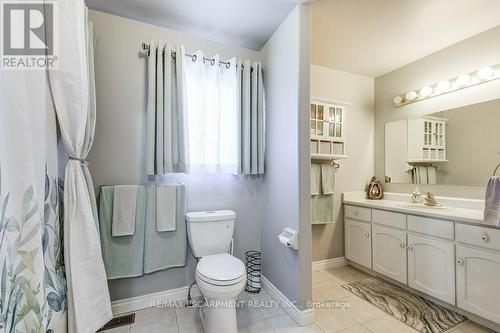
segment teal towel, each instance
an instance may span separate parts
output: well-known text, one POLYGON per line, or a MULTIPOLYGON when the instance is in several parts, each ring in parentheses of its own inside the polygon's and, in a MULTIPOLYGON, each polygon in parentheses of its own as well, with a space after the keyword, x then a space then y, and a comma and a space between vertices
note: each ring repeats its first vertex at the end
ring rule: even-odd
POLYGON ((100 200, 99 223, 102 253, 108 280, 142 276, 144 264, 144 231, 146 211, 146 186, 138 186, 135 231, 133 235, 116 237, 112 237, 112 224, 113 206, 114 186, 102 186, 100 193, 100 200))
POLYGON ((317 224, 322 224, 334 222, 333 221, 334 196, 335 195, 318 195, 316 196, 312 196, 311 199, 312 223, 317 224))
POLYGON ((156 205, 162 203, 157 203, 156 186, 148 186, 147 191, 146 226, 145 230, 144 263, 144 272, 149 273, 174 267, 186 266, 187 250, 187 238, 185 218, 186 205, 185 204, 185 190, 184 185, 180 184, 177 186, 176 197, 177 212, 176 221, 176 227, 175 231, 158 232, 156 225, 156 205))

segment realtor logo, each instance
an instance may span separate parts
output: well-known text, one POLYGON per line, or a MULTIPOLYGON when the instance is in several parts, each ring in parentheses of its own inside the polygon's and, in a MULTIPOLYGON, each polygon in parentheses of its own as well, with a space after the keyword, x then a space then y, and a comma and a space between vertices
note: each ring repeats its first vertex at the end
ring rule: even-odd
POLYGON ((2 2, 2 44, 3 48, 2 53, 2 69, 40 69, 53 68, 56 60, 55 51, 55 3, 51 2, 26 2, 19 1, 15 2, 2 2))

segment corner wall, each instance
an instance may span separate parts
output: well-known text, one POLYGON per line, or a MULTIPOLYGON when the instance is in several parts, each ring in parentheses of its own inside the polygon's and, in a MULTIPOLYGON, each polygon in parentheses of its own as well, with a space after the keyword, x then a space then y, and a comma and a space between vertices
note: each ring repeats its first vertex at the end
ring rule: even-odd
POLYGON ((335 173, 334 223, 312 226, 312 260, 317 261, 335 258, 344 256, 344 233, 343 212, 341 198, 342 192, 351 191, 362 191, 369 177, 373 175, 374 169, 374 79, 369 77, 359 75, 315 65, 311 65, 311 96, 350 104, 347 109, 346 151, 349 159, 338 161, 342 166, 335 173))
POLYGON ((311 242, 309 190, 309 125, 308 114, 302 111, 309 109, 309 68, 310 64, 309 25, 309 8, 298 4, 262 49, 265 72, 266 92, 266 172, 263 178, 262 191, 262 220, 261 224, 262 272, 290 301, 298 301, 299 308, 306 301, 311 299, 311 242), (300 231, 299 252, 285 247, 278 241, 277 236, 286 227, 300 231))
MULTIPOLYGON (((418 60, 375 79, 375 172, 378 177, 383 179, 385 174, 384 155, 384 124, 388 122, 413 117, 464 106, 489 100, 500 97, 500 80, 493 81, 401 107, 395 108, 392 101, 393 97, 399 94, 418 89, 426 85, 455 77, 464 73, 475 71, 483 67, 500 63, 500 26, 493 28, 418 60)), ((485 186, 419 185, 422 191, 431 191, 438 195, 480 199, 484 199, 485 186)), ((408 184, 385 184, 386 191, 412 193, 416 185, 408 184)))

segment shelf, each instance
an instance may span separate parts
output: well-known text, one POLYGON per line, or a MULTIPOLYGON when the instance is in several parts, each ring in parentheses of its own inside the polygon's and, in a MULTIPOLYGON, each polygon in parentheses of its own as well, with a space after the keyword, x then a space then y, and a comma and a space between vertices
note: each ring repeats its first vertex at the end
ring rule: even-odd
POLYGON ((346 155, 339 155, 321 154, 311 154, 311 159, 314 160, 339 160, 346 159, 349 157, 346 155))
POLYGON ((444 163, 449 162, 449 160, 444 160, 422 159, 418 159, 420 160, 414 159, 416 160, 408 160, 407 163, 410 164, 427 164, 444 163))

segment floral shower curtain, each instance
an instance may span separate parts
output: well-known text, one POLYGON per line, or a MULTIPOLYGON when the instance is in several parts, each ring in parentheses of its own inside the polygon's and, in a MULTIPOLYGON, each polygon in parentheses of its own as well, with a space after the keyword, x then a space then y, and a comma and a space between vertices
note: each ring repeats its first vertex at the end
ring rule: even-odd
POLYGON ((61 217, 62 210, 57 177, 57 153, 56 122, 55 115, 51 109, 46 107, 46 79, 44 71, 2 71, 0 78, 0 332, 66 332, 66 288, 61 239, 61 217))

